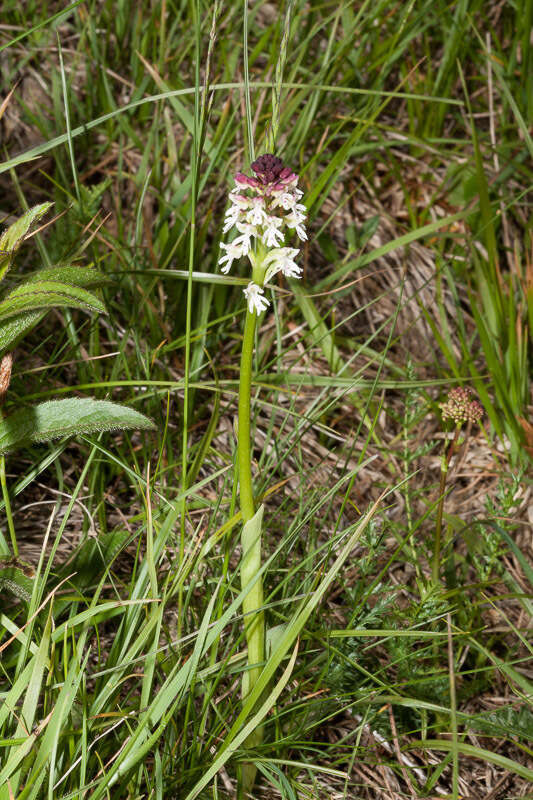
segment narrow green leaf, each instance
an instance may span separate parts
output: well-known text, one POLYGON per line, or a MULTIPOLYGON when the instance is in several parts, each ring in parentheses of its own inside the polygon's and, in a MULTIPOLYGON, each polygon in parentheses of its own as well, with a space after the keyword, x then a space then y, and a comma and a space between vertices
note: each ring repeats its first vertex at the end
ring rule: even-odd
POLYGON ((333 373, 337 373, 342 365, 343 361, 340 352, 335 344, 334 336, 329 330, 318 311, 312 299, 301 287, 296 281, 291 281, 291 287, 294 293, 296 301, 308 325, 313 339, 321 348, 330 368, 333 373))
POLYGON ((49 401, 30 408, 20 409, 0 422, 0 453, 5 453, 28 444, 47 441, 60 437, 123 429, 154 429, 154 423, 145 416, 130 408, 107 401, 99 401, 88 398, 70 398, 62 400, 49 401))
POLYGON ((0 772, 0 800, 12 800, 15 796, 12 790, 13 781, 8 782, 10 777, 27 755, 32 751, 37 737, 37 732, 29 734, 19 746, 13 752, 12 756, 0 772))
POLYGON ((220 412, 220 393, 216 392, 214 396, 214 407, 210 417, 207 429, 199 445, 196 455, 187 475, 187 486, 189 487, 193 485, 202 466, 205 462, 205 458, 217 429, 220 412))
MULTIPOLYGON (((0 727, 3 727, 10 718, 15 719, 13 711, 17 709, 17 705, 24 692, 28 685, 35 668, 37 653, 36 651, 31 657, 18 677, 15 682, 7 692, 2 694, 2 701, 0 704, 0 727)), ((5 625, 5 617, 1 622, 5 625)))
POLYGON ((290 678, 295 665, 298 648, 298 643, 296 643, 287 665, 274 687, 257 712, 247 723, 226 748, 222 747, 219 751, 216 758, 207 771, 188 794, 185 800, 194 800, 214 776, 235 752, 260 725, 281 694, 290 678))
POLYGON ((314 288, 316 292, 322 291, 338 281, 345 276, 389 253, 399 249, 413 242, 434 234, 440 230, 445 231, 447 227, 460 220, 464 219, 468 214, 465 210, 452 215, 448 216, 427 224, 400 236, 373 250, 360 256, 359 258, 350 260, 331 272, 324 278, 316 284, 314 288))
POLYGON ((152 747, 161 735, 161 731, 157 726, 151 734, 149 728, 150 724, 158 726, 168 708, 176 705, 181 697, 187 692, 196 675, 200 659, 207 649, 206 641, 217 594, 216 590, 212 595, 200 626, 192 655, 180 669, 173 675, 171 674, 160 688, 154 700, 146 712, 140 716, 138 725, 124 749, 121 760, 117 765, 117 769, 108 775, 109 779, 108 784, 100 783, 94 794, 96 800, 105 792, 106 785, 113 786, 120 777, 125 774, 137 764, 152 747))
MULTIPOLYGON (((470 757, 479 759, 484 762, 492 763, 504 769, 520 776, 530 781, 533 781, 533 769, 511 759, 494 752, 467 744, 463 742, 458 742, 458 751, 462 754, 470 757)), ((450 752, 453 746, 453 742, 442 739, 432 740, 428 739, 410 743, 409 750, 418 749, 425 751, 435 750, 440 751, 450 752)))
POLYGON ((36 752, 35 759, 29 776, 25 786, 18 796, 19 800, 26 800, 30 795, 36 796, 32 791, 32 785, 42 779, 45 766, 49 761, 57 747, 58 741, 63 727, 63 723, 70 712, 75 700, 82 679, 85 673, 86 665, 90 655, 90 650, 88 650, 82 662, 78 663, 76 659, 72 660, 60 692, 43 735, 38 741, 39 746, 34 748, 36 752))
MULTIPOLYGON (((218 753, 216 763, 225 761, 222 757, 235 740, 243 741, 250 730, 253 730, 272 704, 273 693, 252 720, 248 718, 288 651, 294 644, 306 622, 321 601, 323 597, 381 503, 388 493, 384 492, 376 501, 357 525, 352 529, 347 541, 332 566, 313 591, 302 602, 276 643, 274 651, 270 654, 258 680, 233 723, 218 753)), ((187 798, 189 800, 196 796, 206 784, 203 779, 194 788, 187 798)))
POLYGON ((22 777, 20 770, 15 771, 21 760, 20 757, 21 753, 26 754, 26 739, 31 733, 34 723, 41 691, 41 687, 45 668, 49 660, 48 652, 50 643, 51 625, 50 617, 47 622, 39 648, 36 655, 31 676, 28 683, 24 701, 15 733, 14 740, 23 737, 23 743, 17 747, 11 749, 5 768, 5 780, 9 779, 9 795, 6 787, 2 790, 6 796, 16 796, 19 783, 22 777))
POLYGON ((491 525, 506 542, 519 562, 532 588, 533 588, 533 569, 527 558, 514 540, 505 529, 493 521, 491 521, 491 525))

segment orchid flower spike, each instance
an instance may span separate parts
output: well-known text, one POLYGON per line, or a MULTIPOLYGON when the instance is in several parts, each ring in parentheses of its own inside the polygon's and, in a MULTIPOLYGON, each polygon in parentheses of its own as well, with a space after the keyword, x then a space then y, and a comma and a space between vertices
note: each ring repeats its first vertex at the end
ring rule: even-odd
POLYGON ((230 206, 225 215, 223 233, 234 230, 239 234, 229 243, 220 243, 224 252, 219 260, 223 273, 229 272, 233 261, 247 255, 253 269, 253 279, 244 290, 250 312, 259 314, 268 307, 269 302, 264 296, 263 285, 279 272, 289 278, 300 278, 302 270, 294 260, 300 250, 285 245, 285 236, 293 230, 301 241, 308 240, 305 228, 306 208, 300 201, 304 193, 297 188, 298 176, 277 157, 268 153, 259 157, 251 166, 254 176, 239 173, 235 175, 235 187, 229 194, 230 206))

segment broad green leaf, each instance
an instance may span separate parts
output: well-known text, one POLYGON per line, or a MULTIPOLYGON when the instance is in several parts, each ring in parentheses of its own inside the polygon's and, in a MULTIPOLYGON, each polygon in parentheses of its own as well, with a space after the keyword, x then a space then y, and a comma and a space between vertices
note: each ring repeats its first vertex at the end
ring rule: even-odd
MULTIPOLYGON (((25 278, 25 284, 34 284, 43 281, 57 281, 61 283, 86 289, 97 287, 109 282, 108 278, 98 270, 92 268, 67 265, 69 266, 57 266, 40 270, 25 278)), ((47 311, 35 310, 23 313, 0 322, 0 356, 14 348, 23 337, 36 325, 42 320, 47 311)))
POLYGON ((49 201, 31 208, 4 231, 0 237, 0 249, 5 250, 12 250, 17 244, 26 234, 33 223, 39 221, 50 208, 53 204, 49 201))
MULTIPOLYGON (((248 648, 248 664, 258 664, 264 660, 264 615, 262 608, 264 603, 262 579, 254 581, 261 568, 261 536, 264 505, 261 505, 253 517, 244 524, 241 536, 242 556, 240 568, 241 572, 241 587, 244 592, 253 583, 250 589, 244 598, 242 607, 245 618, 245 625, 248 648)), ((247 670, 243 675, 242 690, 243 698, 247 697, 262 668, 257 666, 247 670)))
POLYGON ((45 315, 46 311, 39 310, 37 311, 30 311, 0 322, 0 356, 13 349, 16 345, 45 315))
POLYGON ((34 284, 43 281, 56 281, 71 286, 75 286, 86 289, 97 287, 111 282, 109 278, 97 269, 88 267, 72 265, 58 265, 39 270, 32 274, 25 277, 25 284, 30 283, 34 284))
POLYGON ((130 408, 107 401, 101 401, 88 398, 69 398, 62 400, 49 401, 33 407, 20 409, 4 419, 0 421, 0 453, 5 453, 31 443, 43 442, 60 437, 123 429, 154 429, 154 423, 145 416, 130 408))
MULTIPOLYGON (((260 547, 263 515, 264 513, 264 505, 261 505, 252 518, 245 523, 241 535, 241 542, 243 553, 240 569, 241 571, 241 580, 244 590, 255 577, 261 566, 261 558, 260 547)), ((246 613, 247 597, 243 601, 243 607, 244 613, 246 613)), ((259 606, 252 606, 252 610, 262 606, 262 601, 259 606)))
POLYGON ((49 209, 53 205, 49 201, 32 208, 4 231, 0 236, 0 280, 3 278, 9 267, 11 258, 13 252, 29 230, 32 224, 40 219, 49 209))
POLYGON ((55 281, 38 281, 40 282, 26 283, 17 287, 8 294, 0 304, 0 321, 17 316, 24 312, 33 311, 39 309, 61 306, 68 306, 101 313, 106 313, 104 304, 91 293, 84 289, 55 281))

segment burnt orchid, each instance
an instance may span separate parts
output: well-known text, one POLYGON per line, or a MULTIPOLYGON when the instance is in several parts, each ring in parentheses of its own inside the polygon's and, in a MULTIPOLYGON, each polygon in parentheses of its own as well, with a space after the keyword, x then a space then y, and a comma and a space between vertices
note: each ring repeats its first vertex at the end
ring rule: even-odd
MULTIPOLYGON (((265 624, 263 608, 263 585, 261 571, 261 549, 263 506, 256 507, 253 492, 250 411, 254 338, 258 316, 270 306, 263 287, 279 272, 288 278, 301 278, 302 268, 295 262, 300 250, 286 243, 286 237, 296 235, 302 242, 307 239, 305 228, 306 210, 301 201, 302 193, 297 186, 298 176, 275 155, 265 154, 251 164, 254 176, 236 173, 235 187, 229 194, 230 206, 226 212, 223 231, 236 233, 231 242, 221 244, 222 254, 219 260, 222 272, 228 274, 234 262, 246 256, 251 264, 251 279, 244 290, 247 306, 243 337, 239 386, 237 462, 240 502, 243 525, 241 536, 242 555, 240 568, 243 597, 242 605, 247 645, 247 666, 242 679, 242 697, 244 703, 259 679, 265 659, 265 624)), ((241 764, 238 797, 245 797, 254 784, 257 768, 254 762, 241 764)), ((261 743, 263 736, 262 726, 258 726, 249 735, 246 742, 249 747, 255 747, 261 743)))
POLYGON ((297 187, 298 176, 277 157, 266 153, 251 164, 255 176, 250 176, 240 172, 235 175, 235 187, 229 194, 230 206, 225 215, 223 233, 235 230, 237 234, 230 243, 221 243, 222 255, 219 261, 222 273, 227 274, 235 261, 247 256, 252 268, 252 279, 244 291, 250 313, 260 314, 268 307, 269 301, 264 297, 263 286, 279 272, 289 278, 300 278, 302 271, 294 259, 299 253, 298 248, 284 246, 286 234, 293 231, 302 242, 308 239, 304 225, 306 218, 306 208, 300 201, 304 193, 297 187))

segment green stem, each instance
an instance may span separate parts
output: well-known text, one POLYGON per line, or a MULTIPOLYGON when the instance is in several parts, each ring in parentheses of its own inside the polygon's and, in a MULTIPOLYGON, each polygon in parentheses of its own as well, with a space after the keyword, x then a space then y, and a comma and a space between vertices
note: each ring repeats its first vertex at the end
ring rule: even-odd
MULTIPOLYGON (((248 647, 247 666, 242 679, 242 698, 244 702, 252 690, 260 675, 264 658, 265 625, 264 614, 261 610, 263 605, 263 587, 261 578, 257 578, 257 574, 261 567, 261 544, 262 506, 256 513, 253 494, 252 475, 251 430, 250 418, 251 406, 252 365, 257 314, 247 311, 244 330, 240 373, 238 415, 238 465, 241 511, 244 523, 241 538, 242 551, 241 570, 241 586, 244 591, 255 578, 255 583, 243 600, 243 611, 245 623, 245 633, 248 647)), ((238 792, 239 797, 244 797, 251 789, 255 781, 257 769, 254 763, 246 762, 241 765, 238 792)), ((263 738, 263 728, 258 726, 250 735, 244 743, 249 747, 254 747, 260 744, 263 738)))
MULTIPOLYGON (((244 617, 245 631, 248 647, 248 669, 244 672, 242 682, 242 692, 243 702, 248 697, 258 679, 261 672, 264 659, 264 643, 265 635, 264 614, 261 610, 263 605, 263 584, 260 576, 245 597, 242 605, 244 617)), ((241 584, 244 590, 256 577, 261 567, 261 528, 263 508, 261 507, 257 513, 256 519, 243 527, 241 539, 242 543, 241 584)), ((259 744, 262 739, 262 730, 257 728, 247 740, 248 745, 259 744)))
POLYGON ((432 572, 432 582, 436 586, 439 582, 441 545, 442 535, 442 527, 444 503, 447 477, 450 464, 460 432, 460 425, 457 425, 454 436, 447 453, 444 454, 442 458, 439 491, 439 501, 436 520, 432 572))
POLYGON ((257 315, 247 310, 244 330, 241 360, 238 412, 238 463, 241 510, 244 523, 254 517, 255 509, 252 484, 250 419, 251 405, 252 362, 253 357, 254 339, 257 315))
POLYGON ((5 463, 5 457, 3 454, 0 458, 0 481, 4 503, 7 521, 14 557, 18 557, 19 554, 12 514, 6 478, 5 463))

